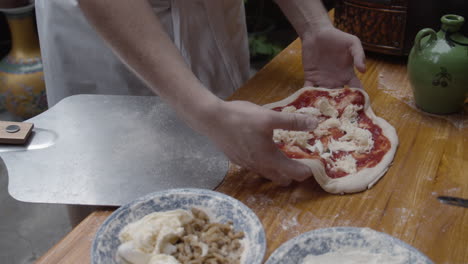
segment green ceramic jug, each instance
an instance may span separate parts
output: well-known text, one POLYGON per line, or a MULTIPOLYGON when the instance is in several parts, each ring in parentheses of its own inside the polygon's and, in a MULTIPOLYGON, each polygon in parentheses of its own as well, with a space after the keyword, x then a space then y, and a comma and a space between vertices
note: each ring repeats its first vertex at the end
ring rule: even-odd
POLYGON ((416 105, 423 110, 430 113, 441 114, 445 114, 454 113, 462 110, 468 94, 468 38, 464 37, 459 31, 464 22, 464 18, 457 15, 444 15, 441 19, 442 25, 440 30, 436 33, 433 29, 427 28, 420 30, 416 36, 415 41, 408 59, 408 72, 409 78, 413 91, 416 105))

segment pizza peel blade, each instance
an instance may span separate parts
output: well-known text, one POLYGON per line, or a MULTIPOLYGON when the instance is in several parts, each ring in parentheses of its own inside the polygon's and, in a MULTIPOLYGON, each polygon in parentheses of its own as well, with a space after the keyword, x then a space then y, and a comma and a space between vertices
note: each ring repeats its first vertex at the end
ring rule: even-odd
POLYGON ((187 187, 213 189, 222 181, 228 169, 228 160, 207 138, 196 133, 177 118, 176 114, 157 96, 77 95, 66 98, 43 113, 29 120, 35 126, 28 142, 24 146, 0 145, 0 155, 4 163, 0 163, 0 173, 9 176, 8 190, 11 196, 18 200, 27 202, 119 206, 151 192, 173 188, 187 187))

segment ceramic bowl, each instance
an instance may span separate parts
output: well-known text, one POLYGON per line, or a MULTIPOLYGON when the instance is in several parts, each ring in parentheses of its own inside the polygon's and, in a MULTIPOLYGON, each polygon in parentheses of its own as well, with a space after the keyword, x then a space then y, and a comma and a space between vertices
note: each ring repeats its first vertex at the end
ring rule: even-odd
POLYGON ((96 264, 104 264, 117 263, 116 256, 117 250, 120 243, 118 235, 122 228, 128 224, 137 220, 150 213, 178 209, 186 209, 190 210, 193 207, 204 210, 209 216, 211 221, 224 223, 229 221, 233 222, 234 229, 245 233, 244 243, 243 264, 258 264, 262 263, 264 257, 266 246, 265 234, 262 224, 254 213, 246 206, 239 201, 226 195, 213 191, 201 189, 171 189, 164 191, 156 192, 143 197, 136 200, 119 208, 109 216, 98 230, 93 241, 91 252, 91 263, 96 264))
POLYGON ((319 229, 302 234, 286 242, 273 252, 265 264, 302 264, 303 260, 309 255, 320 255, 333 252, 337 252, 356 249, 360 251, 365 251, 375 253, 384 253, 391 256, 400 258, 398 263, 416 264, 433 264, 433 262, 413 247, 389 235, 367 228, 345 227, 334 227, 332 228, 319 229))

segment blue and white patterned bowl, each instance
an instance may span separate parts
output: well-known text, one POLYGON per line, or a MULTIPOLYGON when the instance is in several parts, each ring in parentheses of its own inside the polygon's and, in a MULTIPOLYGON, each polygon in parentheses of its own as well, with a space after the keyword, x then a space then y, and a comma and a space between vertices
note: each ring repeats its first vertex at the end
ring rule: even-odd
POLYGON ((368 228, 346 227, 335 227, 331 228, 319 229, 302 234, 286 242, 273 252, 265 264, 301 264, 305 257, 311 254, 316 256, 332 252, 354 249, 375 253, 384 253, 393 257, 400 257, 404 263, 411 264, 433 264, 433 262, 415 248, 391 236, 368 228))
POLYGON ((106 264, 117 263, 116 256, 117 250, 120 243, 118 235, 122 228, 128 224, 137 220, 150 213, 178 209, 186 209, 190 210, 193 207, 202 209, 210 216, 210 220, 224 223, 232 220, 235 231, 244 231, 245 235, 244 252, 242 258, 244 264, 258 264, 262 263, 264 257, 266 246, 265 233, 262 225, 257 216, 246 206, 237 200, 221 193, 202 189, 171 189, 169 190, 156 192, 145 196, 134 201, 119 208, 108 217, 97 232, 93 241, 91 252, 91 263, 96 264, 106 264))

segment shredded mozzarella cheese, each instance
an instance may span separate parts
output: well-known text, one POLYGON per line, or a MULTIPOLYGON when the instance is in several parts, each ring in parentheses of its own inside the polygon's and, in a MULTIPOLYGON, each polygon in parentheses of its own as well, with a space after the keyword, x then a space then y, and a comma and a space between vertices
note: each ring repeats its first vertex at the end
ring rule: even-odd
POLYGON ((318 108, 323 115, 335 118, 339 115, 338 110, 331 104, 327 98, 321 98, 315 103, 315 107, 318 108))
POLYGON ((332 163, 333 164, 332 169, 333 170, 335 171, 340 170, 347 173, 353 173, 357 172, 357 163, 355 159, 350 155, 346 155, 344 156, 332 163))
POLYGON ((288 107, 284 107, 281 111, 282 112, 288 113, 292 113, 296 112, 296 107, 294 106, 286 106, 288 107))
POLYGON ((308 140, 314 137, 311 133, 302 131, 291 131, 279 129, 275 129, 273 135, 273 139, 275 143, 283 142, 284 143, 290 145, 297 145, 302 147, 306 147, 308 144, 308 140))

